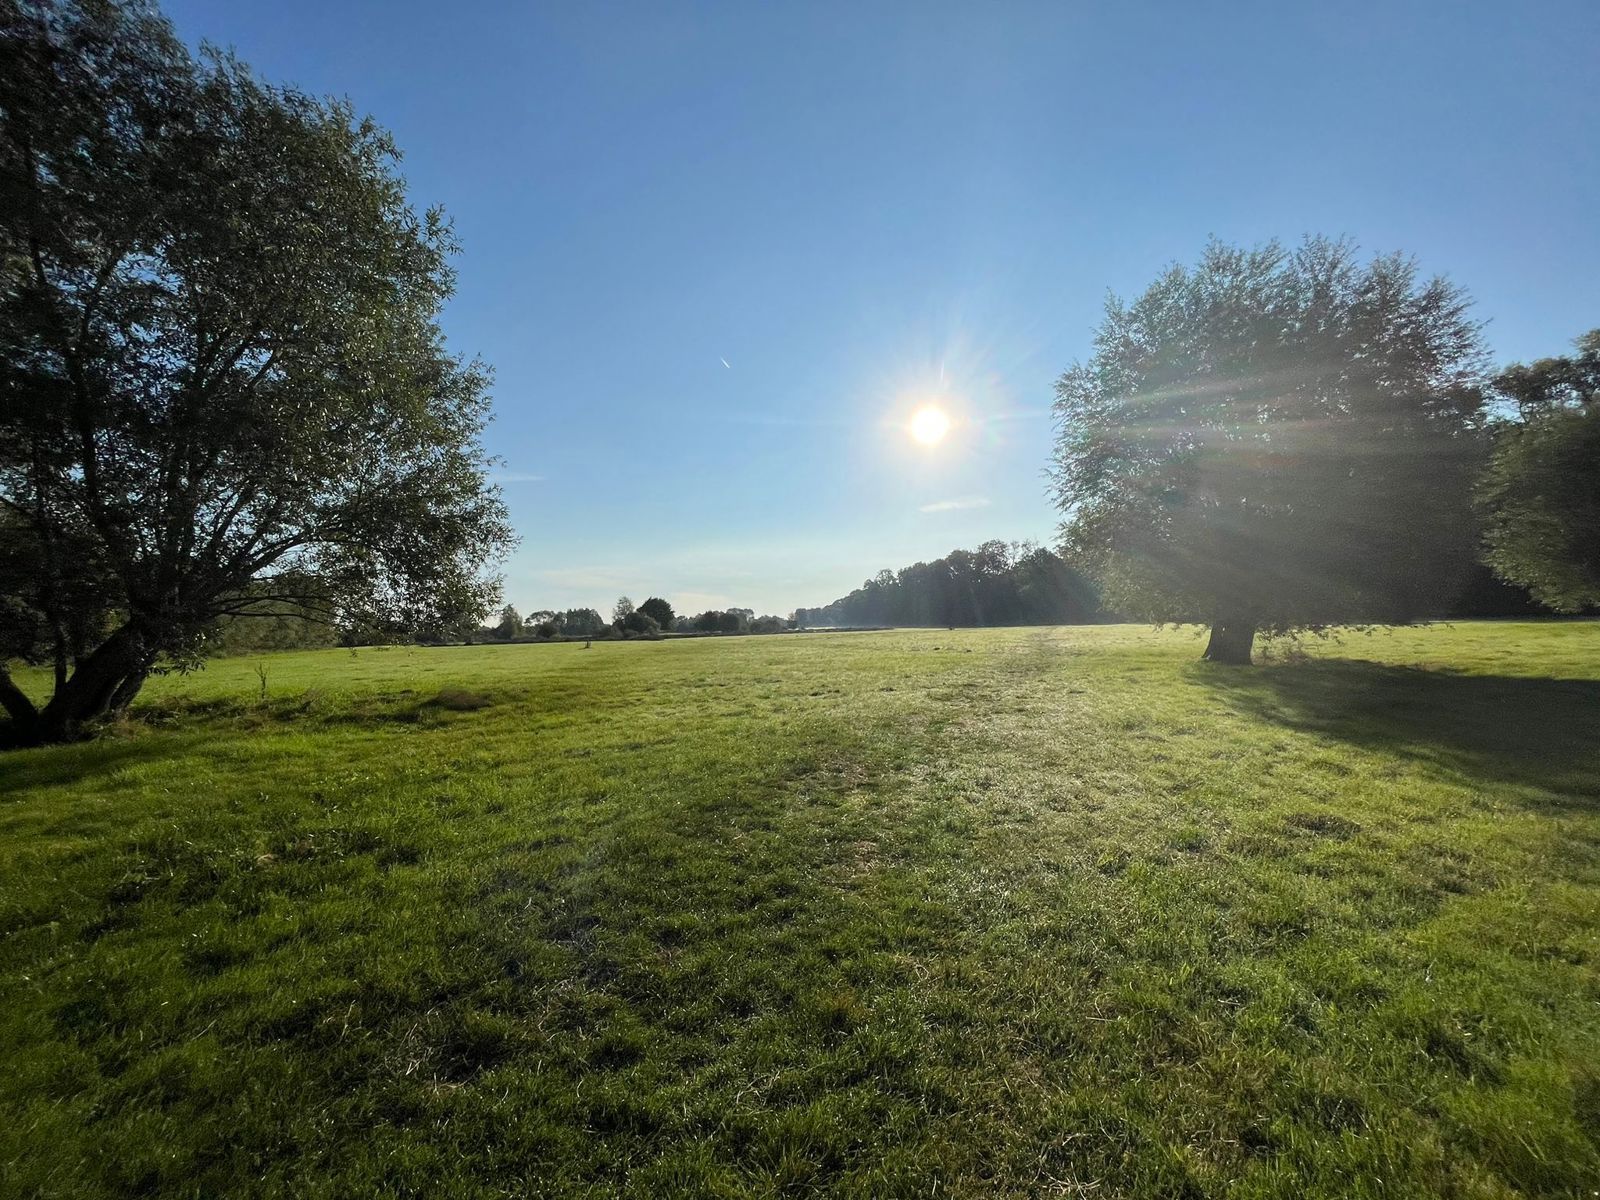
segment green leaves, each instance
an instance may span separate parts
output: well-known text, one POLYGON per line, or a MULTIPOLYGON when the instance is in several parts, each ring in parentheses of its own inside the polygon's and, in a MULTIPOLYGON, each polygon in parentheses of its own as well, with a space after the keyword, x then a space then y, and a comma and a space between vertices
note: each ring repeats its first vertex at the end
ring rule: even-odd
POLYGON ((1497 390, 1515 404, 1523 419, 1500 428, 1495 453, 1477 494, 1485 519, 1486 561, 1503 579, 1527 588, 1537 600, 1559 611, 1577 612, 1600 604, 1600 329, 1577 340, 1578 354, 1510 367, 1495 380, 1497 390))
POLYGON ((1472 532, 1466 497, 1480 453, 1482 350, 1465 295, 1443 280, 1421 281, 1411 261, 1391 254, 1360 263, 1348 242, 1312 238, 1292 250, 1275 243, 1248 250, 1212 242, 1194 268, 1174 266, 1132 303, 1110 302, 1090 360, 1067 371, 1057 383, 1054 484, 1068 556, 1100 581, 1108 607, 1136 618, 1207 622, 1223 618, 1268 629, 1407 619, 1428 612, 1470 562, 1472 532))
MULTIPOLYGON (((410 208, 391 136, 347 105, 268 85, 228 54, 191 57, 158 14, 139 4, 83 5, 61 2, 10 9, 0 50, 0 260, 6 286, 0 292, 0 497, 18 528, 11 543, 33 547, 32 575, 60 577, 68 539, 116 588, 104 596, 152 653, 175 653, 261 581, 311 589, 347 620, 414 626, 468 606, 482 613, 496 587, 482 572, 512 540, 503 505, 488 482, 481 434, 490 414, 488 369, 448 353, 437 317, 453 288, 454 235, 440 211, 410 208)), ((46 630, 64 616, 60 597, 40 600, 46 630)))

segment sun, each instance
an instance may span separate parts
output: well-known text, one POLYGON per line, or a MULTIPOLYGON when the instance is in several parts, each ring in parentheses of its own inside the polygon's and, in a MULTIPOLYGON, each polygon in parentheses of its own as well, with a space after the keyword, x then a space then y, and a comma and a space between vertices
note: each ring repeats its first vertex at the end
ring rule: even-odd
POLYGON ((932 446, 943 440, 950 430, 952 423, 947 414, 938 407, 929 405, 919 409, 912 417, 909 428, 911 435, 915 441, 926 446, 932 446))

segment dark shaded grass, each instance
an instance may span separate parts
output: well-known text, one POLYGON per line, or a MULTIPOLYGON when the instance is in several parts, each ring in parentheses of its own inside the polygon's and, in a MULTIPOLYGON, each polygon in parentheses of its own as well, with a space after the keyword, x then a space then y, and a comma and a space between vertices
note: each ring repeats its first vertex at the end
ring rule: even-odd
POLYGON ((1193 669, 1193 673, 1250 716, 1382 753, 1404 757, 1462 777, 1526 785, 1544 800, 1593 808, 1600 797, 1600 680, 1535 678, 1478 674, 1362 661, 1317 661, 1228 674, 1193 669))

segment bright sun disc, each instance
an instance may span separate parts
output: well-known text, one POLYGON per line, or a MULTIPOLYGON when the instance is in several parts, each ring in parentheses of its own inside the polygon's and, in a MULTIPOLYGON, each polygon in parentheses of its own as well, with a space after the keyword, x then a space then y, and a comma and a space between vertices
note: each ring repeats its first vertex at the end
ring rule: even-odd
POLYGON ((951 424, 949 417, 937 407, 929 406, 917 411, 912 418, 910 426, 911 435, 918 443, 931 446, 942 440, 949 431, 951 424))

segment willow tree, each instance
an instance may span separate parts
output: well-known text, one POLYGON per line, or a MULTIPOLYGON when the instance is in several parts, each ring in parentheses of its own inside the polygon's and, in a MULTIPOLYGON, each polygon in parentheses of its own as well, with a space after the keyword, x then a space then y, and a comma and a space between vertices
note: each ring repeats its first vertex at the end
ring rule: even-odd
POLYGON ((1393 254, 1362 261, 1348 242, 1314 238, 1291 250, 1275 243, 1248 250, 1212 242, 1195 267, 1173 266, 1132 303, 1110 300, 1090 358, 1061 375, 1056 388, 1057 439, 1052 474, 1067 556, 1099 583, 1106 608, 1137 619, 1210 625, 1207 659, 1248 664, 1255 635, 1354 623, 1399 623, 1436 611, 1451 596, 1472 559, 1471 480, 1482 459, 1484 352, 1464 294, 1443 279, 1422 280, 1411 260, 1393 254))
POLYGON ((158 663, 193 661, 217 620, 292 601, 347 620, 422 623, 469 608, 482 612, 495 583, 482 572, 511 537, 479 440, 490 410, 485 369, 447 353, 436 319, 452 288, 452 234, 441 213, 410 208, 390 136, 344 104, 265 84, 231 56, 189 53, 154 9, 136 2, 30 3, 0 2, 0 699, 23 741, 59 740, 130 701, 158 663), (4 670, 16 658, 53 667, 52 694, 37 703, 4 670))

